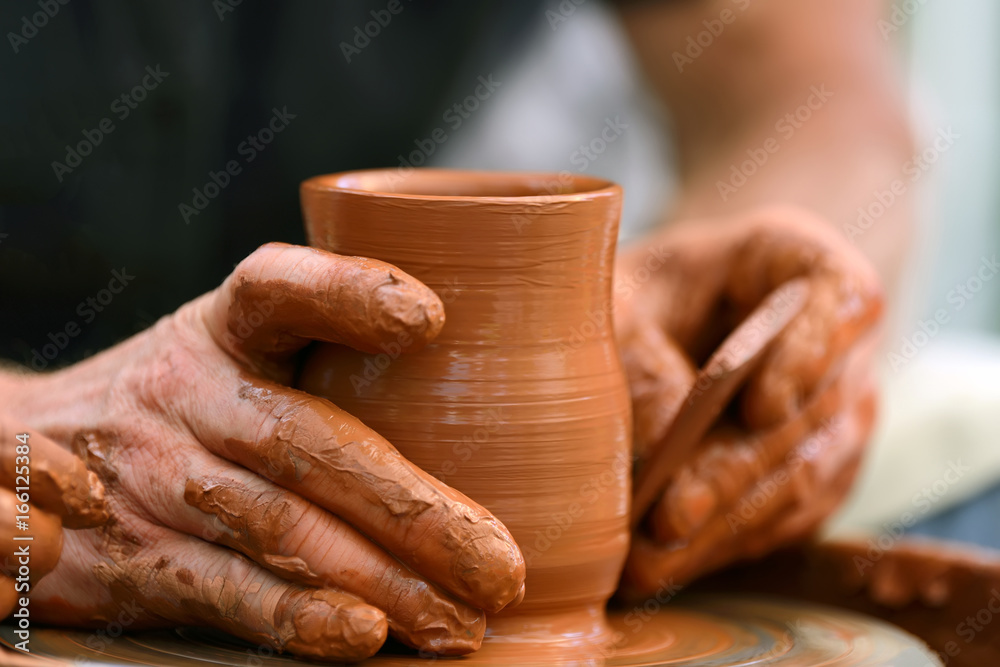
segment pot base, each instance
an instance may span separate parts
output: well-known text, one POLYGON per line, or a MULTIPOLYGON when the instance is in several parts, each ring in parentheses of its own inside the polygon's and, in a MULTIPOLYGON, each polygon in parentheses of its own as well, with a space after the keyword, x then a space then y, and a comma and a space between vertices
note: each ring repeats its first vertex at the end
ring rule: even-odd
MULTIPOLYGON (((871 618, 826 607, 783 600, 743 596, 721 596, 711 595, 653 604, 612 612, 608 620, 618 642, 603 646, 568 645, 566 637, 530 642, 488 638, 480 652, 452 661, 463 666, 549 664, 601 665, 631 667, 714 665, 720 667, 747 665, 799 666, 804 665, 883 665, 929 667, 941 664, 922 642, 893 626, 871 618)), ((244 666, 303 665, 303 661, 249 645, 222 634, 200 628, 126 634, 109 643, 103 651, 94 651, 86 643, 95 636, 90 632, 32 628, 31 640, 32 656, 24 656, 24 665, 69 664, 122 665, 240 665, 244 666)), ((394 644, 361 665, 417 667, 434 662, 418 658, 415 654, 394 644)), ((0 643, 11 649, 15 639, 10 625, 0 626, 0 643)))

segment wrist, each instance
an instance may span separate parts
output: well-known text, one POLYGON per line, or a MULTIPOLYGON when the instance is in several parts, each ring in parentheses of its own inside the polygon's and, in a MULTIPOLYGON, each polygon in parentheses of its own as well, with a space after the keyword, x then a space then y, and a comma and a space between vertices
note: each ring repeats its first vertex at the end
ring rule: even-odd
POLYGON ((13 364, 4 364, 0 369, 0 408, 5 416, 16 418, 24 421, 27 412, 27 408, 32 402, 31 396, 39 394, 40 386, 43 382, 43 374, 33 372, 23 367, 13 364))

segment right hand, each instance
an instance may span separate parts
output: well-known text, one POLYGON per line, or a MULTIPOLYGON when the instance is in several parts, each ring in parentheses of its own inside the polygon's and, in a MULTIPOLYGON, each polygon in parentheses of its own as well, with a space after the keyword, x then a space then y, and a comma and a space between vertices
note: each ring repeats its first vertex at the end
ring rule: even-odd
POLYGON ((648 595, 665 579, 684 585, 713 570, 810 538, 847 495, 873 426, 876 399, 873 363, 884 299, 877 274, 862 254, 834 232, 831 225, 803 208, 777 207, 739 213, 726 219, 685 221, 667 228, 618 257, 615 314, 615 330, 630 385, 634 411, 636 453, 640 461, 663 443, 697 378, 694 359, 707 359, 715 346, 776 290, 794 279, 809 285, 806 303, 772 341, 717 427, 692 451, 664 487, 634 537, 625 569, 626 592, 648 595))
POLYGON ((268 244, 243 261, 221 287, 189 303, 148 330, 80 364, 52 374, 11 379, 14 416, 60 444, 73 447, 105 486, 110 520, 101 528, 67 532, 61 561, 32 593, 33 621, 91 626, 117 621, 128 627, 208 625, 263 645, 310 658, 357 660, 377 652, 389 631, 412 647, 443 654, 464 654, 478 649, 485 631, 485 611, 495 612, 522 597, 525 572, 523 557, 506 528, 484 508, 409 463, 388 442, 331 403, 290 388, 300 350, 312 340, 336 342, 370 353, 406 333, 418 348, 438 334, 444 320, 443 305, 430 289, 390 264, 280 244, 268 244))

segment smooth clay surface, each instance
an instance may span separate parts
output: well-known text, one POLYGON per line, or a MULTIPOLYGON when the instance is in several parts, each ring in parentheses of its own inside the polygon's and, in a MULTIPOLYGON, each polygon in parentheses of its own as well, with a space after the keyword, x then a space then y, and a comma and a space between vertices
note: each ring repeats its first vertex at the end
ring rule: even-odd
POLYGON ((631 416, 626 385, 612 333, 611 282, 622 191, 618 186, 594 178, 417 170, 404 177, 394 170, 317 177, 302 184, 302 200, 310 244, 339 254, 371 257, 393 264, 431 287, 445 304, 445 323, 438 337, 419 352, 405 336, 372 355, 337 345, 322 346, 304 368, 299 387, 333 402, 381 434, 415 464, 482 504, 504 523, 522 549, 527 567, 526 595, 519 607, 488 618, 487 642, 604 645, 611 639, 603 608, 616 586, 627 550, 631 416))

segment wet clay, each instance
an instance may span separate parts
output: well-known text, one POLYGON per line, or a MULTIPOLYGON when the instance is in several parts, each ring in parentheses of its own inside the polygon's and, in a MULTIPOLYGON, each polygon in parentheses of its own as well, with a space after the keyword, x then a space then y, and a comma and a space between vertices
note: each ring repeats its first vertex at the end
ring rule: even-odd
POLYGON ((82 461, 37 431, 5 419, 0 421, 0 486, 11 489, 24 484, 17 481, 17 454, 14 448, 21 443, 15 438, 15 434, 28 433, 30 446, 30 478, 32 503, 60 517, 64 526, 68 528, 85 528, 99 525, 107 519, 107 513, 103 486, 95 473, 88 470, 82 461))
POLYGON ((436 295, 412 277, 385 262, 367 258, 333 256, 321 250, 268 242, 239 265, 213 295, 221 307, 209 308, 210 326, 221 346, 259 374, 289 385, 292 379, 286 367, 291 356, 313 340, 344 344, 363 351, 379 353, 382 345, 402 341, 407 349, 417 350, 437 335, 444 323, 444 308, 436 295), (295 266, 296 282, 289 281, 284 271, 275 267, 287 266, 280 256, 291 252, 299 254, 295 266))
POLYGON ((409 645, 442 654, 463 654, 479 649, 485 630, 485 617, 481 611, 451 598, 434 587, 366 539, 346 540, 344 533, 357 533, 353 528, 299 496, 283 491, 255 492, 230 479, 209 477, 188 481, 185 491, 185 501, 202 511, 217 517, 230 532, 216 537, 216 541, 242 552, 285 579, 312 586, 339 587, 362 598, 369 592, 364 585, 371 577, 378 577, 384 582, 381 588, 382 599, 369 601, 384 609, 389 626, 395 636, 409 645), (354 550, 358 553, 340 553, 341 561, 355 563, 353 572, 346 572, 340 566, 337 580, 323 578, 314 571, 317 567, 301 557, 279 555, 285 550, 283 542, 296 525, 308 525, 313 534, 338 533, 341 552, 354 550))
MULTIPOLYGON (((413 463, 483 505, 502 521, 522 549, 527 567, 525 600, 516 608, 489 616, 486 643, 524 643, 530 653, 541 643, 598 647, 611 641, 603 606, 615 589, 628 546, 627 524, 630 469, 630 405, 611 325, 611 286, 621 189, 595 178, 477 173, 417 170, 404 177, 395 171, 376 171, 318 177, 302 184, 302 201, 310 243, 337 254, 373 257, 396 266, 433 289, 445 306, 446 320, 438 336, 419 352, 408 351, 405 339, 383 344, 377 354, 363 354, 338 345, 321 346, 304 368, 299 387, 328 399, 381 435, 413 463)), ((470 559, 469 568, 483 567, 470 559)))
POLYGON ((337 406, 301 393, 290 394, 279 386, 256 380, 247 381, 239 397, 255 404, 268 421, 265 436, 255 443, 226 440, 223 454, 285 486, 295 486, 306 499, 328 508, 437 583, 459 594, 467 602, 488 611, 498 611, 517 599, 523 584, 524 560, 508 530, 482 506, 450 488, 439 486, 427 473, 408 464, 397 449, 356 417, 337 406), (406 529, 400 528, 399 519, 405 519, 406 529))
MULTIPOLYGON (((99 602, 85 614, 58 615, 58 606, 38 611, 39 622, 75 622, 86 625, 110 627, 125 615, 129 629, 170 624, 200 624, 211 618, 213 626, 275 650, 292 650, 303 656, 321 658, 337 654, 349 659, 360 659, 373 653, 388 635, 386 615, 347 592, 290 584, 269 575, 261 578, 250 561, 241 557, 212 560, 207 572, 196 566, 198 560, 206 558, 198 539, 140 521, 134 514, 120 512, 118 495, 112 494, 106 522, 96 530, 93 547, 100 553, 91 569, 93 577, 112 599, 99 602)), ((120 481, 121 445, 115 434, 98 430, 85 430, 74 435, 74 449, 109 489, 116 489, 120 481)))
POLYGON ((916 538, 894 538, 889 545, 881 537, 816 544, 778 552, 756 563, 728 570, 698 584, 700 590, 756 591, 814 601, 849 609, 883 619, 907 630, 927 642, 947 664, 962 667, 981 667, 1000 664, 1000 633, 995 626, 1000 620, 1000 552, 916 538))
POLYGON ((746 558, 755 558, 773 549, 808 537, 812 529, 835 508, 852 483, 862 449, 856 444, 869 433, 875 412, 875 393, 869 388, 852 407, 842 412, 845 390, 853 384, 843 375, 806 404, 798 418, 749 439, 741 430, 723 427, 709 434, 701 445, 699 456, 681 466, 673 484, 650 512, 647 532, 636 533, 626 568, 622 591, 626 596, 644 596, 657 589, 664 572, 669 572, 677 584, 685 585, 701 575, 746 558), (741 499, 764 487, 773 490, 766 503, 747 512, 741 499), (793 511, 801 520, 785 521, 793 511))
MULTIPOLYGON (((462 665, 566 665, 702 667, 708 665, 735 667, 803 667, 807 665, 875 665, 897 667, 935 667, 939 664, 922 649, 919 641, 888 624, 836 609, 792 602, 714 595, 674 599, 637 623, 636 613, 612 612, 609 619, 613 641, 600 649, 583 650, 541 642, 529 646, 488 641, 481 650, 460 660, 462 665)), ((173 665, 195 667, 208 664, 246 667, 248 657, 247 648, 202 627, 124 635, 100 652, 89 650, 84 633, 40 628, 32 632, 32 649, 35 655, 73 655, 78 660, 99 660, 106 665, 173 665)), ((411 667, 426 662, 390 646, 362 664, 389 667, 411 667)), ((252 664, 264 667, 285 667, 301 663, 291 657, 252 651, 252 664)))
MULTIPOLYGON (((808 283, 801 278, 785 284, 765 299, 761 304, 722 344, 696 376, 688 396, 675 415, 663 440, 647 453, 643 464, 636 473, 632 512, 632 528, 636 527, 651 505, 706 433, 760 360, 770 344, 801 309, 808 294, 808 283)), ((708 514, 709 508, 699 508, 698 490, 694 489, 697 496, 685 498, 685 505, 695 517, 708 514)))

